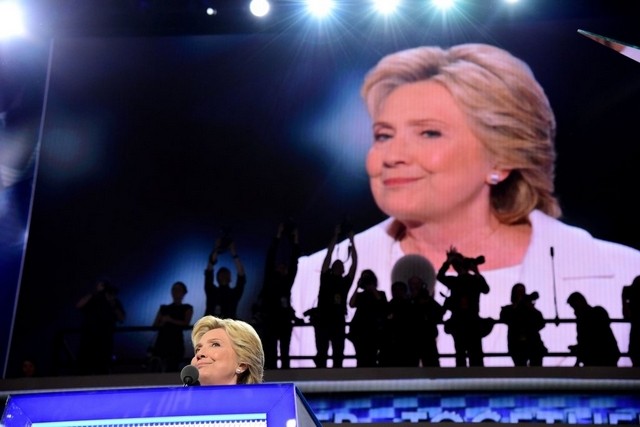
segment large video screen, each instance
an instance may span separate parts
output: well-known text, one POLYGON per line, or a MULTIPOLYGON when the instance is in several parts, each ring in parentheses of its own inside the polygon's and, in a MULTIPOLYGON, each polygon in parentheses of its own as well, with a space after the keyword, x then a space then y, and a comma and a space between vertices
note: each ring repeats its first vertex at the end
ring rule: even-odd
MULTIPOLYGON (((80 326, 81 316, 75 302, 95 287, 96 280, 105 276, 116 286, 127 317, 121 326, 151 326, 159 306, 171 302, 170 286, 180 280, 189 288, 184 301, 194 306, 194 321, 205 313, 204 270, 216 240, 226 233, 233 238, 248 281, 238 307, 238 317, 250 321, 262 286, 266 251, 281 222, 291 218, 298 228, 302 254, 291 300, 296 316, 308 322, 305 312, 316 305, 323 253, 337 226, 348 219, 355 233, 359 256, 356 277, 348 295, 356 291, 361 270, 370 269, 378 274, 378 287, 391 300, 392 263, 412 250, 397 244, 368 245, 359 236, 389 218, 373 197, 365 163, 374 142, 372 122, 360 93, 365 75, 383 56, 399 50, 428 45, 447 47, 463 43, 484 43, 503 48, 528 64, 548 97, 557 121, 555 191, 563 211, 562 222, 584 229, 598 238, 630 247, 612 264, 621 248, 612 246, 611 252, 587 251, 562 237, 530 238, 520 258, 497 269, 479 265, 491 289, 480 298, 480 316, 497 320, 502 306, 509 304, 512 284, 521 282, 540 295, 535 304, 549 322, 540 333, 549 353, 544 366, 573 366, 576 358, 568 354, 568 346, 576 343, 575 313, 566 300, 573 291, 582 292, 591 305, 600 305, 608 311, 620 352, 627 353, 629 324, 622 321, 621 291, 640 271, 640 266, 624 260, 637 260, 640 237, 633 200, 637 190, 637 119, 640 115, 640 64, 577 33, 578 28, 616 38, 629 37, 611 20, 511 20, 508 12, 489 22, 476 22, 465 14, 428 16, 416 22, 373 19, 365 24, 340 21, 308 22, 289 31, 161 37, 61 37, 54 40, 47 104, 26 257, 11 354, 12 366, 48 346, 50 359, 39 362, 45 372, 54 357, 53 342, 59 331, 80 326)), ((296 326, 291 343, 292 367, 313 367, 316 350, 312 326, 296 326)), ((506 326, 498 322, 483 342, 486 366, 513 366, 507 351, 506 326)), ((146 353, 154 334, 119 335, 115 353, 123 358, 146 353)), ((442 366, 455 366, 452 337, 440 327, 438 342, 442 366)), ((215 268, 228 266, 235 282, 235 261, 228 251, 221 253, 215 268)), ((332 259, 343 259, 348 270, 351 260, 345 242, 337 247, 332 259)), ((444 288, 438 285, 435 297, 443 304, 444 288)), ((630 359, 623 355, 618 365, 630 366, 630 359)), ((353 346, 347 341, 346 355, 353 356, 353 346)), ((344 366, 355 366, 355 359, 348 357, 344 366)), ((442 260, 431 260, 437 272, 442 260)), ((465 243, 449 242, 464 251, 465 243)), ((470 252, 469 258, 489 254, 470 252)), ((355 310, 348 308, 347 321, 355 310)))

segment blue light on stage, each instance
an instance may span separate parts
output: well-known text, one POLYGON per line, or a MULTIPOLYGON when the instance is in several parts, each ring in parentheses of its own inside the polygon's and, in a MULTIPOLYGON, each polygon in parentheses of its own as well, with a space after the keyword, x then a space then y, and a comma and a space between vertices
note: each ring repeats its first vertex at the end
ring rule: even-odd
POLYGON ((349 396, 342 395, 337 398, 325 394, 308 397, 308 402, 321 423, 397 423, 401 422, 508 423, 520 423, 524 422, 558 424, 640 424, 640 397, 636 393, 620 394, 565 393, 561 394, 543 393, 491 393, 360 393, 349 396))

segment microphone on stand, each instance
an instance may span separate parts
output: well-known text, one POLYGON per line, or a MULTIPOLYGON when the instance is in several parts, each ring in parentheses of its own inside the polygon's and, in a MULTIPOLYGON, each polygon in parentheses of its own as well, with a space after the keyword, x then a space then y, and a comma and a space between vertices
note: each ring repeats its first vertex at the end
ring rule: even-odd
POLYGON ((554 257, 554 248, 552 245, 550 248, 551 263, 552 265, 553 295, 554 299, 555 317, 555 325, 559 327, 559 319, 558 310, 557 299, 556 280, 555 276, 554 257))
POLYGON ((199 373, 198 369, 192 365, 186 365, 182 370, 180 374, 181 379, 185 387, 199 385, 201 384, 198 381, 199 373))
POLYGON ((430 260, 419 254, 409 254, 400 258, 393 266, 391 274, 391 282, 401 281, 407 284, 412 277, 417 277, 421 279, 426 289, 432 297, 434 296, 436 281, 436 271, 430 260))

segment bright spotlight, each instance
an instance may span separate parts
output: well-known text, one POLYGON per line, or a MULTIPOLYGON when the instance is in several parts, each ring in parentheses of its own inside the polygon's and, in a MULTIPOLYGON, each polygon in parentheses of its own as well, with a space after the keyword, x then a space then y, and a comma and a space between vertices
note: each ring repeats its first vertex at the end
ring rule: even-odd
POLYGON ((5 38, 24 35, 26 31, 24 24, 22 11, 18 5, 13 2, 0 0, 0 38, 5 38))
POLYGON ((268 0, 252 0, 250 4, 250 10, 253 15, 257 17, 262 17, 268 14, 270 9, 270 4, 268 0))
POLYGON ((384 14, 388 14, 394 12, 397 8, 401 0, 374 0, 374 6, 377 11, 384 14))
POLYGON ((320 17, 324 17, 330 14, 333 9, 335 5, 333 0, 307 0, 307 7, 310 13, 315 16, 320 17))
POLYGON ((433 5, 439 9, 442 10, 446 10, 450 9, 454 6, 455 2, 455 0, 432 0, 433 5))

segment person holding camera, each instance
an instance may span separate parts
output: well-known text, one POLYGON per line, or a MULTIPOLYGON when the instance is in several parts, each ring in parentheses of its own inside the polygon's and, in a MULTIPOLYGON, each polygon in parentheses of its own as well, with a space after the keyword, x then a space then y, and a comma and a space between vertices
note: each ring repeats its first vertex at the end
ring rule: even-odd
POLYGON ((298 259, 301 253, 298 229, 295 223, 290 219, 279 224, 276 234, 272 239, 267 252, 266 258, 263 287, 259 295, 254 314, 258 332, 262 338, 265 355, 265 369, 277 369, 278 349, 280 350, 281 369, 290 369, 290 345, 294 323, 300 322, 291 306, 290 299, 291 290, 297 271, 298 259))
POLYGON ((169 304, 164 304, 160 305, 152 326, 158 330, 151 353, 158 366, 152 366, 152 370, 157 370, 161 372, 177 372, 183 368, 185 355, 184 334, 184 329, 190 326, 193 314, 193 305, 182 302, 188 291, 186 284, 181 281, 175 281, 171 287, 171 291, 172 302, 169 304))
POLYGON ((482 319, 479 314, 481 294, 488 294, 490 288, 484 277, 479 272, 478 265, 485 262, 484 257, 470 258, 464 256, 452 246, 446 253, 447 257, 436 275, 438 280, 451 291, 444 304, 444 309, 451 312, 451 316, 445 323, 445 332, 452 335, 454 342, 456 367, 475 366, 484 366, 482 343, 482 338, 490 333, 494 322, 490 319, 482 319), (448 275, 447 272, 452 266, 456 275, 448 275))
POLYGON ((511 291, 511 304, 502 307, 499 320, 506 324, 508 328, 507 337, 508 351, 513 361, 515 366, 542 366, 543 357, 548 352, 540 336, 540 331, 545 327, 545 321, 541 312, 535 308, 534 302, 540 297, 537 291, 527 295, 525 285, 521 283, 515 283, 511 291))
POLYGON ((76 308, 82 312, 83 318, 81 329, 78 357, 78 368, 81 375, 102 375, 111 373, 113 357, 115 331, 118 323, 125 321, 126 313, 118 296, 119 290, 107 279, 99 279, 93 292, 87 294, 77 301, 76 308))
POLYGON ((629 356, 634 367, 640 367, 640 274, 633 279, 632 285, 624 286, 622 291, 623 317, 626 320, 630 321, 630 326, 628 352, 629 356))
POLYGON ((349 327, 348 337, 354 345, 357 367, 374 367, 379 365, 379 354, 381 342, 380 338, 388 310, 388 301, 385 293, 377 289, 378 279, 374 271, 370 269, 363 270, 357 283, 358 290, 353 293, 349 301, 349 306, 356 309, 349 327))
POLYGON ((246 276, 244 267, 237 253, 235 243, 229 236, 224 236, 217 240, 214 249, 210 255, 204 273, 205 277, 204 284, 204 288, 206 296, 206 304, 205 315, 211 315, 222 318, 228 318, 237 319, 237 306, 243 294, 246 283, 246 276), (231 288, 231 271, 226 267, 219 268, 216 274, 216 278, 218 286, 214 286, 214 267, 218 260, 217 256, 228 249, 235 264, 237 277, 235 286, 231 288))
POLYGON ((358 257, 354 242, 354 234, 352 229, 344 230, 342 225, 337 226, 328 246, 327 251, 321 270, 317 306, 311 320, 314 326, 316 353, 314 360, 316 367, 322 368, 327 367, 329 345, 331 345, 334 369, 343 367, 346 330, 347 298, 355 277, 358 257), (350 242, 349 251, 349 256, 351 260, 350 268, 345 275, 344 260, 338 259, 331 261, 338 238, 346 231, 350 242))
POLYGON ((574 292, 567 298, 567 303, 574 311, 576 318, 576 344, 568 346, 571 353, 576 357, 575 366, 616 366, 621 355, 616 338, 611 327, 611 321, 608 313, 604 307, 598 305, 592 306, 581 292, 574 292))
POLYGON ((414 366, 431 367, 440 367, 440 359, 439 351, 437 347, 438 325, 442 322, 445 311, 444 307, 433 298, 433 293, 434 286, 427 283, 427 279, 418 275, 412 275, 408 280, 410 308, 410 316, 412 327, 415 333, 415 337, 413 341, 413 348, 414 366))

